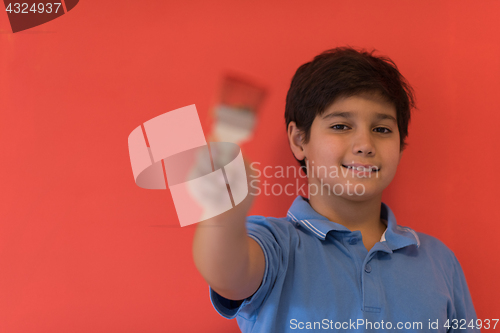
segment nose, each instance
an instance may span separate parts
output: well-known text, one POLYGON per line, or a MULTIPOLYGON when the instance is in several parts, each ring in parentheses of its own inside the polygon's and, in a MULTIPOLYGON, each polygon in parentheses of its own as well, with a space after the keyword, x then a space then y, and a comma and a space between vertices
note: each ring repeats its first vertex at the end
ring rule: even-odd
POLYGON ((370 134, 366 131, 360 131, 353 139, 353 154, 356 155, 374 156, 375 154, 375 148, 370 134))

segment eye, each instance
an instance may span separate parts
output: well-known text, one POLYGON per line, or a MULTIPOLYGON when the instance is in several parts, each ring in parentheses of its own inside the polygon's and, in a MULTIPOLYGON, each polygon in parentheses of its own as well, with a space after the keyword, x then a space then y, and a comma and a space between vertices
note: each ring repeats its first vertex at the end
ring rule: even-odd
POLYGON ((385 134, 392 133, 390 132, 392 131, 387 128, 381 127, 377 127, 376 130, 379 129, 384 130, 386 131, 380 132, 379 133, 385 134))
POLYGON ((340 130, 343 129, 339 127, 349 127, 346 125, 339 124, 331 126, 332 129, 340 130))

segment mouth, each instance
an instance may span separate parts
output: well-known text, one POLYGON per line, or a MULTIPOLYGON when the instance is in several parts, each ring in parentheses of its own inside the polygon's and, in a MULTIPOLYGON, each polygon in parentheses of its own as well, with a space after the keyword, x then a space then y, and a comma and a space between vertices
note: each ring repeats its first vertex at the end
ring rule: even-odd
POLYGON ((347 166, 342 164, 342 168, 343 167, 347 169, 352 170, 355 172, 378 172, 382 169, 375 166, 371 166, 367 168, 366 167, 358 166, 359 167, 351 166, 347 166))

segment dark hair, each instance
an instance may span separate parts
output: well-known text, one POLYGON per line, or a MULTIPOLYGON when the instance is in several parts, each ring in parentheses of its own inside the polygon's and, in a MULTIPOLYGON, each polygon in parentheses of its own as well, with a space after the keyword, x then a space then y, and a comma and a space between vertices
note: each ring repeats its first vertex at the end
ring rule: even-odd
MULTIPOLYGON (((351 46, 330 49, 318 55, 310 62, 304 64, 298 68, 293 78, 286 97, 285 118, 287 130, 290 122, 294 120, 298 129, 304 133, 303 143, 309 143, 311 126, 316 116, 321 115, 338 97, 348 97, 364 93, 377 93, 395 105, 400 136, 400 151, 404 150, 406 146, 405 140, 408 135, 408 126, 411 115, 411 109, 415 107, 415 99, 413 89, 399 71, 395 63, 386 56, 373 56, 374 50, 368 52, 363 49, 358 51, 351 46)), ((305 161, 299 161, 301 169, 305 171, 305 161)))

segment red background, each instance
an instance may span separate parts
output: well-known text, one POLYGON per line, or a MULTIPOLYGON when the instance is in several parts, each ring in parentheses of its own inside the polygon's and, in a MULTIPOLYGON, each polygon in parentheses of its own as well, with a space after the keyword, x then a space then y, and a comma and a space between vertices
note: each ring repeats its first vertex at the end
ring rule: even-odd
MULTIPOLYGON (((71 12, 41 26, 12 35, 5 11, 0 10, 0 332, 238 332, 236 322, 221 318, 210 305, 208 287, 193 265, 191 250, 194 227, 180 228, 169 191, 142 190, 134 184, 128 153, 127 136, 139 124, 165 112, 191 104, 197 106, 206 135, 212 125, 208 111, 213 104, 224 71, 239 72, 268 86, 270 93, 263 106, 254 140, 243 147, 245 155, 264 166, 296 165, 287 145, 283 118, 285 98, 289 83, 297 67, 325 49, 346 45, 376 49, 392 58, 416 90, 419 110, 414 111, 407 148, 394 181, 384 193, 384 200, 393 210, 399 223, 438 237, 454 251, 463 266, 479 319, 499 318, 500 272, 497 255, 500 212, 498 208, 500 116, 497 99, 500 88, 500 2, 496 0, 472 1, 252 1, 81 1, 71 12)), ((269 216, 284 216, 294 197, 284 195, 277 197, 258 197, 251 213, 269 216)))

